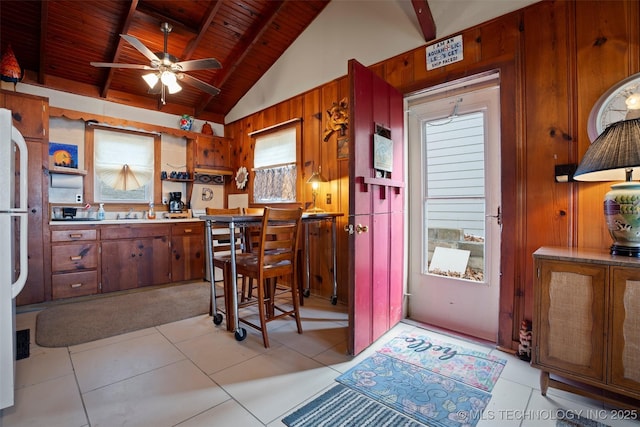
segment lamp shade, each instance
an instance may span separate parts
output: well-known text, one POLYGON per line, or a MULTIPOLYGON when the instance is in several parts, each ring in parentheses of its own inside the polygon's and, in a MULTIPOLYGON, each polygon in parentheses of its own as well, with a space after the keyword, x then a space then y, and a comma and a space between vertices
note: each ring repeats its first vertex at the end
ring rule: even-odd
POLYGON ((640 179, 640 119, 631 119, 613 123, 602 132, 590 146, 576 170, 574 174, 574 179, 580 181, 627 181, 640 179), (627 176, 628 171, 632 176, 627 176))
POLYGON ((317 172, 313 172, 311 176, 307 181, 307 183, 313 184, 314 183, 328 182, 328 179, 326 178, 319 171, 317 172))

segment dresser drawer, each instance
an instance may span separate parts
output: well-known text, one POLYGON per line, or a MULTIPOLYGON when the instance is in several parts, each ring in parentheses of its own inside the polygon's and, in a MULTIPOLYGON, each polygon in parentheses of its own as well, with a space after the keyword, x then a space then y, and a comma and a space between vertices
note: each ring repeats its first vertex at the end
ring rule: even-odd
POLYGON ((67 298, 74 297, 96 294, 98 293, 98 276, 97 271, 87 271, 62 274, 54 274, 52 277, 52 295, 53 299, 67 298))
POLYGON ((68 271, 93 269, 97 268, 98 262, 98 243, 86 243, 82 244, 52 245, 52 270, 54 273, 68 271))
POLYGON ((75 241, 96 240, 97 236, 97 229, 67 229, 63 230, 51 230, 51 242, 68 242, 75 241))
POLYGON ((189 236, 195 235, 200 236, 204 236, 204 227, 203 223, 195 222, 194 223, 182 224, 177 224, 173 226, 172 231, 172 237, 189 236))

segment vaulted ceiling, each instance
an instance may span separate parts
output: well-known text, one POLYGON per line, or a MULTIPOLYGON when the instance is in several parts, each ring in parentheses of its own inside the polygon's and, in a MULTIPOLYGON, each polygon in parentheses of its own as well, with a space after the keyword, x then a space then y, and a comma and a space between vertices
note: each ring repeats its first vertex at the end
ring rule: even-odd
POLYGON ((42 85, 51 88, 175 114, 192 114, 200 118, 219 122, 320 13, 331 0, 280 1, 276 0, 94 0, 88 1, 64 0, 27 1, 23 0, 1 0, 0 5, 0 50, 5 53, 9 44, 25 75, 22 82, 42 85), (220 93, 213 96, 185 83, 180 92, 166 95, 166 106, 161 103, 159 94, 151 94, 141 76, 149 71, 130 68, 101 68, 92 66, 90 62, 100 62, 150 65, 150 60, 119 35, 125 34, 135 37, 152 52, 164 52, 164 36, 161 26, 165 21, 173 27, 168 36, 167 51, 181 61, 215 57, 223 66, 218 69, 196 70, 185 73, 220 89, 220 93))

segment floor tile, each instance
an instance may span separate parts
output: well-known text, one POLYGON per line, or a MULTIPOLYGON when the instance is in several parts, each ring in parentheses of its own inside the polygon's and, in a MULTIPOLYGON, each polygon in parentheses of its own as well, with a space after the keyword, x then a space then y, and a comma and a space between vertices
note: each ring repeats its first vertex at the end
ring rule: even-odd
POLYGON ((24 359, 18 360, 15 365, 16 371, 16 387, 22 387, 39 383, 66 375, 73 374, 73 369, 69 353, 68 348, 48 348, 35 346, 31 348, 30 356, 24 359))
POLYGON ((140 374, 87 393, 83 394, 90 422, 92 427, 123 426, 156 427, 173 426, 220 404, 230 397, 187 359, 160 368, 140 374))
POLYGON ((177 348, 181 351, 206 374, 212 374, 249 360, 266 351, 261 340, 256 337, 239 342, 235 339, 233 334, 225 330, 216 330, 207 334, 198 336, 187 340, 176 343, 177 348))
POLYGON ((200 427, 223 426, 252 427, 262 427, 264 424, 257 420, 254 416, 235 401, 230 399, 210 409, 205 412, 201 413, 186 421, 177 425, 176 427, 200 427))
POLYGON ((262 423, 269 423, 279 416, 333 382, 336 376, 334 371, 286 347, 281 347, 260 355, 252 359, 212 375, 211 378, 223 387, 230 395, 259 419, 262 423))
POLYGON ((147 335, 76 353, 71 355, 79 386, 82 393, 102 387, 122 380, 169 364, 185 358, 185 356, 164 337, 157 332, 151 335, 147 335))
POLYGON ((87 419, 74 376, 71 374, 33 385, 17 389, 15 397, 15 406, 2 410, 2 419, 0 425, 4 427, 37 427, 41 426, 54 427, 79 427, 87 425, 87 419))

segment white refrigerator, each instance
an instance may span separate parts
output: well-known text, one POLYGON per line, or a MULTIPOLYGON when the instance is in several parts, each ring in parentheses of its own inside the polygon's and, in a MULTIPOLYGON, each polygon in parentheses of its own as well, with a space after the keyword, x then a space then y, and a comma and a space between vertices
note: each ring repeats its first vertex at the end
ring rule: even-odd
POLYGON ((28 156, 26 143, 19 131, 12 124, 12 116, 9 110, 0 108, 0 305, 0 410, 14 405, 15 364, 16 356, 15 299, 26 283, 28 271, 27 254, 27 222, 28 218, 27 201, 27 187, 28 156), (19 178, 16 177, 16 165, 20 168, 19 178))

